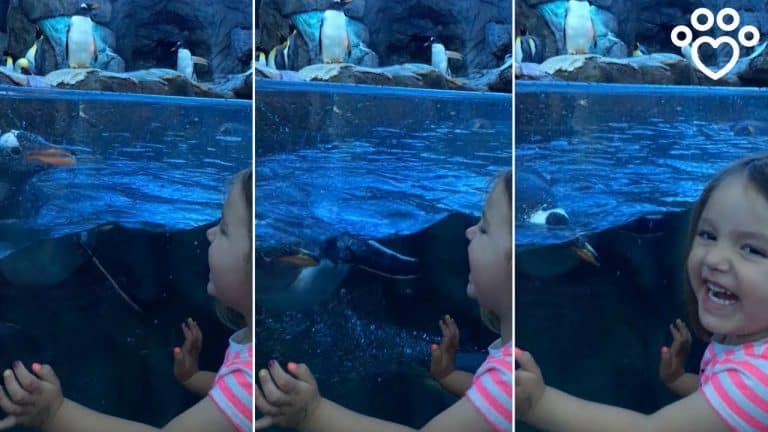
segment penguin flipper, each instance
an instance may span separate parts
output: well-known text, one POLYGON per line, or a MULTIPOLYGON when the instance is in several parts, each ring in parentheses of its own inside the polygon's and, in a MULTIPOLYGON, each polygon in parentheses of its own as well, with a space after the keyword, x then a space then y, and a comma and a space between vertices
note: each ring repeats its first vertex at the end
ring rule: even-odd
POLYGON ((191 56, 191 61, 195 64, 209 65, 209 61, 206 59, 201 57, 195 56, 191 56))
POLYGON ((98 51, 96 42, 96 38, 94 35, 92 43, 93 57, 93 63, 95 64, 98 60, 98 51))
POLYGON ((449 59, 453 59, 463 61, 464 59, 463 55, 460 53, 455 51, 447 50, 446 51, 446 55, 449 59))

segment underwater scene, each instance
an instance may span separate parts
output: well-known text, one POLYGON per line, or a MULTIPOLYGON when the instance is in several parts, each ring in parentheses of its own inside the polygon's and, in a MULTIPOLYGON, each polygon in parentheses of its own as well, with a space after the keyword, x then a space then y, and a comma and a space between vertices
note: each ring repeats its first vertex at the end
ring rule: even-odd
MULTIPOLYGON (((677 318, 688 321, 683 280, 684 253, 691 207, 708 181, 721 169, 750 153, 767 149, 768 139, 764 91, 751 88, 738 89, 575 83, 516 82, 516 265, 515 288, 516 344, 534 355, 547 384, 582 398, 650 414, 678 399, 659 379, 659 350, 673 341, 668 326, 677 318), (541 209, 561 209, 567 218, 547 220, 541 209)), ((705 344, 695 337, 685 370, 697 372, 705 344)), ((518 421, 516 430, 536 430, 518 421)))
POLYGON ((8 368, 13 361, 51 363, 60 378, 65 396, 98 411, 160 426, 197 401, 174 379, 172 349, 184 341, 180 325, 187 316, 197 320, 206 338, 200 361, 201 369, 218 370, 230 332, 214 315, 213 303, 205 288, 208 278, 206 229, 217 222, 232 175, 250 165, 252 106, 250 101, 222 100, 59 90, 0 87, 0 194, 0 306, 2 318, 0 362, 8 368))
POLYGON ((511 166, 511 97, 503 95, 341 84, 289 83, 257 79, 255 158, 256 162, 256 364, 259 369, 271 359, 306 363, 317 378, 321 395, 357 412, 418 428, 456 401, 429 374, 430 343, 439 343, 441 334, 438 322, 446 313, 454 318, 461 332, 457 368, 474 372, 487 356, 486 348, 498 336, 482 325, 477 303, 466 295, 468 272, 466 228, 477 222, 487 193, 496 175, 511 166))

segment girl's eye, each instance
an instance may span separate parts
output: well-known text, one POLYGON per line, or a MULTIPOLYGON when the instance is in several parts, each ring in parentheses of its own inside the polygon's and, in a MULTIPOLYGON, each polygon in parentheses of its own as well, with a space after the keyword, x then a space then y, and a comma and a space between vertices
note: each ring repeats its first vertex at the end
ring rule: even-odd
POLYGON ((485 225, 479 225, 478 229, 482 234, 486 234, 487 232, 484 226, 485 225))
POLYGON ((704 240, 708 240, 712 241, 716 239, 715 235, 711 232, 706 230, 699 230, 696 236, 704 240))
POLYGON ((758 257, 764 258, 768 256, 764 250, 753 246, 749 244, 745 244, 742 248, 746 253, 757 256, 758 257))

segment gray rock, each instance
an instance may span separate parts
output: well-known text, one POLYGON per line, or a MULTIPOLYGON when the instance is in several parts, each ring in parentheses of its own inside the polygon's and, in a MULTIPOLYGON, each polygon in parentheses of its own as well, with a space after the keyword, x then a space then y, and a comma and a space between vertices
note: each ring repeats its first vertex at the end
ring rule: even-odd
MULTIPOLYGON (((31 21, 36 22, 44 19, 62 16, 69 16, 74 15, 78 10, 82 0, 17 0, 20 6, 27 18, 31 21)), ((95 22, 103 24, 109 23, 112 13, 112 4, 111 0, 97 0, 99 7, 91 13, 91 19, 95 22)))
POLYGON ((502 60, 508 53, 512 52, 513 34, 511 25, 504 24, 500 24, 493 22, 491 22, 485 25, 485 43, 493 55, 502 60))
POLYGON ((241 28, 233 28, 229 37, 231 38, 230 47, 232 54, 241 64, 248 65, 250 62, 253 54, 252 43, 252 36, 253 32, 249 29, 241 28))

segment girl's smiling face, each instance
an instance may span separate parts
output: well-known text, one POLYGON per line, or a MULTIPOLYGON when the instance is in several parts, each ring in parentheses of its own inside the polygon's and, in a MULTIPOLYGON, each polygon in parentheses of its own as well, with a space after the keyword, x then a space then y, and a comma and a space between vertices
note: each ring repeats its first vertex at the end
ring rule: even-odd
POLYGON ((743 175, 735 175, 718 186, 712 193, 698 221, 695 238, 686 262, 690 283, 697 300, 700 321, 705 328, 714 334, 724 336, 727 343, 740 344, 768 337, 768 202, 743 175))

